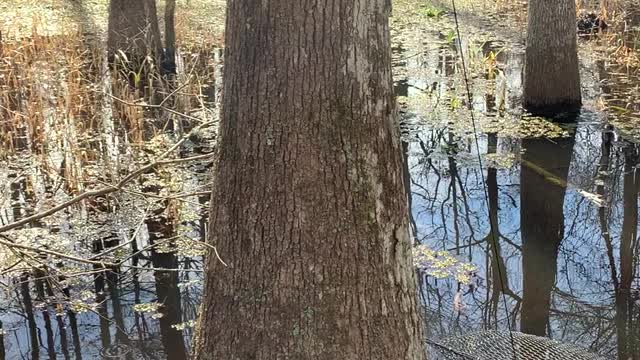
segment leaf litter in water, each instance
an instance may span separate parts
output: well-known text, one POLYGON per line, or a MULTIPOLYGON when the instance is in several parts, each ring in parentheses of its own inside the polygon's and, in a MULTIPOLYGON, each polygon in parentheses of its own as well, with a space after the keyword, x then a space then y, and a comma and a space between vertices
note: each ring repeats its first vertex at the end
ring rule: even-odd
POLYGON ((413 247, 413 262, 415 267, 429 275, 439 279, 452 278, 463 284, 470 284, 473 277, 477 269, 475 265, 461 261, 447 251, 435 251, 423 244, 413 247))

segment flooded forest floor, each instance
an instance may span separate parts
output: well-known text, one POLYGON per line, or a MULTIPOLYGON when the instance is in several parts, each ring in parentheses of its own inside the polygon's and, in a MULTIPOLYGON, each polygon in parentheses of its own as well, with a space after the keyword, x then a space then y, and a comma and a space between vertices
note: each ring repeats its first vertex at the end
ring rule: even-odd
MULTIPOLYGON (((582 346, 605 357, 640 358, 640 289, 638 279, 638 195, 640 191, 640 137, 639 70, 640 8, 635 1, 580 2, 581 12, 606 14, 608 31, 579 39, 584 108, 576 121, 560 123, 525 115, 520 107, 527 2, 517 1, 458 0, 460 39, 456 31, 450 2, 441 0, 399 0, 393 2, 392 33, 393 66, 405 152, 417 257, 421 262, 419 295, 424 305, 429 338, 436 339, 488 329, 523 331, 582 346), (469 74, 476 131, 468 107, 460 53, 464 54, 469 74)), ((224 1, 178 0, 176 27, 179 50, 175 77, 144 77, 149 69, 130 69, 125 60, 116 69, 107 65, 104 42, 108 5, 107 0, 11 0, 0 3, 0 210, 0 359, 74 358, 147 359, 187 359, 201 295, 203 256, 212 251, 205 246, 210 185, 210 155, 215 147, 222 64, 224 1), (132 73, 140 86, 129 86, 132 73)), ((165 2, 159 1, 159 18, 165 2)))

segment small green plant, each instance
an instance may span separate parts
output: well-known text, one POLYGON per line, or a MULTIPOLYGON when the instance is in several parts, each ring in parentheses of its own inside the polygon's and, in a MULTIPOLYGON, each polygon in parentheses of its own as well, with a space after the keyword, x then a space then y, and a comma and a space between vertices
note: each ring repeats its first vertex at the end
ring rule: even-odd
POLYGON ((462 104, 461 100, 457 97, 455 93, 453 93, 450 102, 450 109, 454 111, 460 108, 462 104))
POLYGON ((454 44, 457 37, 456 33, 453 29, 449 29, 445 35, 445 40, 448 45, 452 45, 454 44))
POLYGON ((444 10, 441 9, 430 4, 426 4, 428 5, 423 6, 421 10, 422 14, 426 15, 427 17, 434 18, 439 18, 443 13, 444 15, 444 10))
POLYGON ((485 67, 487 74, 487 78, 491 80, 491 79, 495 79, 495 78, 499 71, 498 67, 497 59, 497 55, 499 52, 497 53, 493 51, 490 51, 488 55, 483 58, 484 67, 485 67))

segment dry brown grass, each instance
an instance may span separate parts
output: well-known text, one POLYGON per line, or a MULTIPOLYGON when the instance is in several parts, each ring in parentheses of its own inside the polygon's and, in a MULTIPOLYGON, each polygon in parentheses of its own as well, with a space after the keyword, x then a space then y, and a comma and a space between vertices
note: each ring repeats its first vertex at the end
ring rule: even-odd
MULTIPOLYGON (((11 163, 27 158, 35 159, 50 178, 63 177, 66 193, 79 193, 98 177, 103 179, 120 176, 122 170, 148 159, 144 152, 161 150, 148 148, 169 145, 153 139, 172 129, 179 134, 183 129, 197 124, 195 119, 203 117, 205 94, 212 85, 216 76, 214 54, 222 42, 224 1, 180 0, 176 12, 177 42, 181 58, 178 75, 172 79, 161 78, 157 72, 157 64, 145 63, 143 69, 124 61, 110 70, 106 64, 104 48, 101 38, 106 27, 108 0, 12 0, 0 3, 0 30, 2 37, 0 52, 0 161, 11 163), (112 164, 113 151, 123 153, 132 162, 104 168, 105 164, 112 164), (139 78, 140 86, 130 86, 131 74, 148 74, 139 78), (149 106, 161 102, 171 112, 149 106), (184 113, 184 117, 175 114, 184 113), (170 98, 163 100, 170 93, 170 98)), ((160 13, 165 9, 161 2, 160 13)))
MULTIPOLYGON (((27 36, 31 36, 34 30, 41 35, 57 35, 73 31, 79 31, 86 32, 90 30, 104 31, 107 25, 109 0, 5 0, 0 3, 0 31, 5 39, 27 36), (38 21, 45 18, 47 21, 38 21)), ((224 20, 226 1, 222 0, 177 0, 176 13, 176 24, 178 40, 185 44, 202 44, 206 41, 221 40, 224 30, 224 20)), ((158 0, 158 6, 159 20, 162 22, 165 0, 158 0)))

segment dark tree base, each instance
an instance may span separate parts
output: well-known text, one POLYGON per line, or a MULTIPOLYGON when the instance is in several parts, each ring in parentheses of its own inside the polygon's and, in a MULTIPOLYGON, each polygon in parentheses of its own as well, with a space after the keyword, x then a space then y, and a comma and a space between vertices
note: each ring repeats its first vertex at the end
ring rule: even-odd
POLYGON ((540 105, 525 104, 525 110, 532 115, 551 119, 555 122, 566 123, 571 123, 576 122, 582 108, 582 104, 575 104, 564 103, 560 104, 540 106, 540 105))

